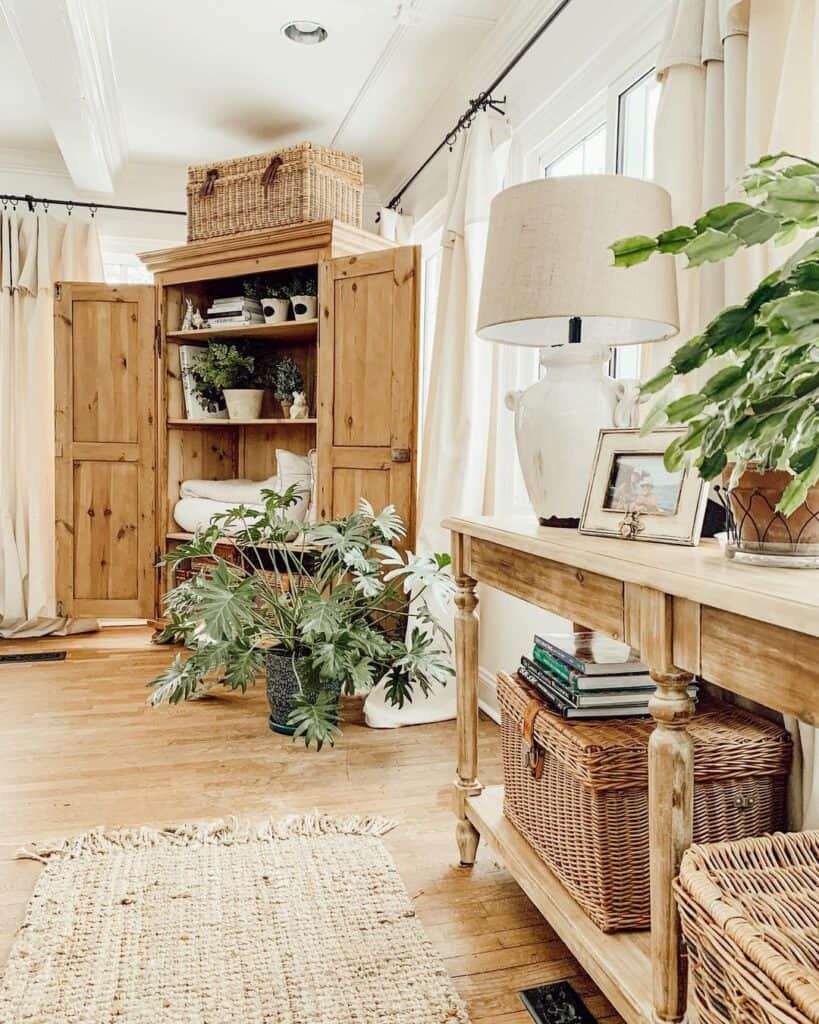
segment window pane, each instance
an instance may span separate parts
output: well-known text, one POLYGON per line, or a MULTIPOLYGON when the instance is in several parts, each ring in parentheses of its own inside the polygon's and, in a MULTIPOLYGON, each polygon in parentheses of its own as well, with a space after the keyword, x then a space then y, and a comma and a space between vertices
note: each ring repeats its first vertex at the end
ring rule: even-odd
POLYGON ((600 126, 587 136, 569 149, 546 167, 545 174, 550 177, 585 174, 601 174, 605 172, 606 143, 606 124, 600 126))
POLYGON ((661 86, 653 70, 620 95, 618 127, 618 171, 629 176, 652 179, 654 175, 654 131, 661 86))

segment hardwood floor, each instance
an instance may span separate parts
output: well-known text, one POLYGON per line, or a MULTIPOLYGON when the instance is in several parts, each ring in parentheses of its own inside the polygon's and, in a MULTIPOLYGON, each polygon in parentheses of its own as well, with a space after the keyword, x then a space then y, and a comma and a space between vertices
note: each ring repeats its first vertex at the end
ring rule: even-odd
MULTIPOLYGON (((454 766, 454 723, 382 731, 349 725, 336 748, 316 754, 268 731, 262 688, 245 697, 226 695, 180 707, 149 709, 144 702, 146 684, 172 654, 168 648, 150 646, 148 629, 130 626, 87 636, 0 645, 0 652, 68 650, 65 662, 0 665, 0 963, 4 962, 40 867, 36 862, 15 860, 15 851, 27 841, 75 833, 99 824, 114 826, 211 819, 232 814, 256 818, 318 808, 333 813, 375 812, 400 819, 400 826, 385 837, 422 922, 469 1007, 473 1020, 482 1024, 524 1024, 530 1020, 517 998, 517 990, 544 982, 569 978, 598 1020, 613 1024, 618 1018, 507 873, 483 847, 473 870, 459 868, 449 796, 454 766)), ((488 784, 500 782, 499 737, 496 724, 482 719, 480 730, 481 779, 488 784)))

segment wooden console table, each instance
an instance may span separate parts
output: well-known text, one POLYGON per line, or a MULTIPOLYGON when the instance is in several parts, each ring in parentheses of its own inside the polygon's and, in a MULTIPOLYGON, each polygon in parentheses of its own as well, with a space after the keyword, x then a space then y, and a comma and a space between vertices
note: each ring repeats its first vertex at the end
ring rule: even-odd
POLYGON ((693 746, 686 725, 695 710, 686 689, 695 674, 730 691, 819 726, 819 574, 808 570, 769 569, 733 564, 710 542, 687 548, 582 536, 575 531, 540 527, 527 519, 489 518, 448 518, 457 588, 455 630, 458 713, 458 758, 455 788, 458 842, 462 864, 473 864, 480 837, 484 839, 628 1024, 681 1021, 686 1013, 686 976, 672 883, 692 834, 693 746), (477 766, 478 654, 477 581, 639 647, 658 687, 649 708, 657 724, 649 744, 649 779, 652 931, 605 935, 598 930, 503 814, 503 786, 481 787, 477 766))

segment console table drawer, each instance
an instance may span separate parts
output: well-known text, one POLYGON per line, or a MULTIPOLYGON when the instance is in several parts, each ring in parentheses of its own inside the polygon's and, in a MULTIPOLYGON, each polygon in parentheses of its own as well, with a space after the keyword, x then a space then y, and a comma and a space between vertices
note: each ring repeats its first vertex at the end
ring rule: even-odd
POLYGON ((473 578, 570 620, 601 631, 617 639, 624 638, 624 591, 622 582, 612 578, 572 567, 547 559, 534 559, 525 553, 472 537, 466 545, 464 571, 473 578))

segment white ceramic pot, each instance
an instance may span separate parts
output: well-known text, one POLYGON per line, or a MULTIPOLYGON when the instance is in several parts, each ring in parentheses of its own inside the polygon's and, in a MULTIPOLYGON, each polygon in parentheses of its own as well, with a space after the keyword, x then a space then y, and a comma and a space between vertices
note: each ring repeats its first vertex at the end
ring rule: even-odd
POLYGON ((278 323, 287 321, 289 317, 290 303, 289 299, 266 297, 261 300, 265 323, 270 324, 278 323))
POLYGON ((540 521, 569 520, 572 526, 581 514, 590 477, 600 428, 635 426, 638 391, 637 381, 614 380, 605 372, 611 351, 607 347, 588 342, 541 349, 541 361, 545 375, 525 391, 511 392, 506 396, 507 407, 514 411, 518 455, 529 498, 540 521))
POLYGON ((264 389, 224 389, 223 392, 230 419, 245 419, 252 420, 260 417, 264 394, 264 389))
POLYGON ((299 296, 293 295, 291 299, 295 320, 308 320, 317 318, 317 297, 304 295, 299 296))

